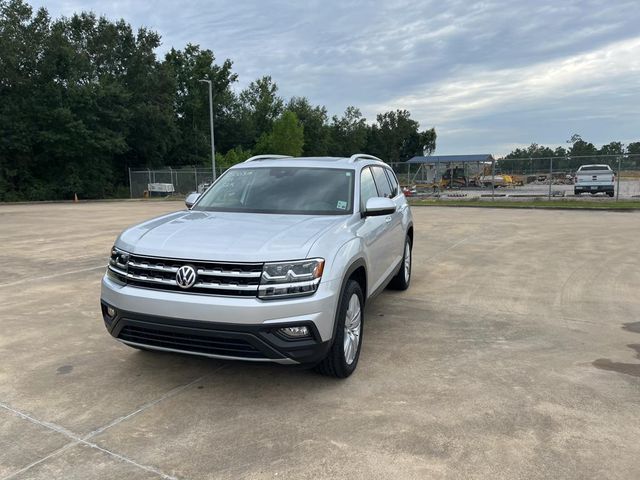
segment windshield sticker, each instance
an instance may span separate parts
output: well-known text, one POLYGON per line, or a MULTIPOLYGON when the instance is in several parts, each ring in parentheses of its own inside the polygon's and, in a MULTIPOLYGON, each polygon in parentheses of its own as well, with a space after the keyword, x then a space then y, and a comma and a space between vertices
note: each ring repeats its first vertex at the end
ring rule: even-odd
POLYGON ((345 210, 347 207, 347 202, 345 201, 338 201, 337 204, 337 209, 345 210))
POLYGON ((346 177, 350 177, 351 176, 351 172, 346 172, 346 177))

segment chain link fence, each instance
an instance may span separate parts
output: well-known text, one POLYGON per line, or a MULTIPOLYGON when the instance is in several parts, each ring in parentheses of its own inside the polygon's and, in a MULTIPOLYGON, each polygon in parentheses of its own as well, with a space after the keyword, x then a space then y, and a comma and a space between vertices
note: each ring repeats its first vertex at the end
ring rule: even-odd
POLYGON ((491 161, 457 162, 438 162, 418 164, 398 163, 391 164, 408 196, 469 199, 486 197, 497 198, 527 199, 568 197, 572 198, 599 197, 609 198, 610 194, 601 190, 604 182, 613 187, 613 199, 617 200, 640 199, 640 154, 504 159, 495 159, 491 161), (611 183, 611 174, 599 176, 595 170, 588 178, 581 176, 581 182, 576 186, 576 173, 582 165, 603 165, 609 167, 614 175, 611 183))
MULTIPOLYGON (((129 169, 129 178, 130 198, 138 198, 175 195, 180 196, 185 196, 194 191, 202 192, 211 184, 213 177, 211 168, 199 168, 192 167, 176 169, 169 167, 161 169, 147 169, 141 170, 129 169)), ((216 178, 223 173, 226 169, 218 167, 216 170, 216 178)))
MULTIPOLYGON (((614 199, 640 199, 640 155, 625 154, 621 155, 540 158, 498 159, 491 161, 426 163, 422 164, 390 163, 408 196, 460 199, 485 198, 527 199, 569 197, 574 198, 583 197, 586 192, 589 198, 606 196, 606 193, 587 189, 581 195, 576 194, 576 172, 581 165, 607 165, 614 173, 614 199)), ((202 192, 211 184, 213 177, 211 168, 167 168, 160 169, 129 170, 130 197, 135 198, 176 195, 185 196, 194 191, 202 192)), ((217 167, 216 178, 227 169, 217 167)))

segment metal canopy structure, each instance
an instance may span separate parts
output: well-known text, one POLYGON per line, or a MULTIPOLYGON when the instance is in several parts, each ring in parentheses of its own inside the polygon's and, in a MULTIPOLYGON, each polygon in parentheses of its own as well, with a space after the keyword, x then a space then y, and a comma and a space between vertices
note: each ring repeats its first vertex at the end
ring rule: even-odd
POLYGON ((433 165, 441 163, 461 163, 492 162, 494 159, 491 154, 474 154, 470 155, 452 155, 430 156, 416 156, 407 161, 407 163, 414 164, 427 164, 433 165))
POLYGON ((428 156, 415 156, 407 161, 409 171, 408 176, 410 182, 415 182, 419 176, 424 183, 426 173, 426 182, 431 183, 438 183, 441 177, 440 168, 441 165, 452 167, 458 165, 462 166, 466 175, 469 165, 475 164, 479 171, 481 165, 488 164, 492 164, 492 171, 495 160, 491 154, 471 154, 469 155, 450 155, 428 156), (411 176, 411 165, 417 165, 417 168, 413 176, 411 176))

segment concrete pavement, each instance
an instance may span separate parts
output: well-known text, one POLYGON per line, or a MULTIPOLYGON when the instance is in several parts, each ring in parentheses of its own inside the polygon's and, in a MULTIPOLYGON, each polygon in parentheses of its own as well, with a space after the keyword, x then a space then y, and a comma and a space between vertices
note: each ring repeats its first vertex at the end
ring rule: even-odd
POLYGON ((218 479, 317 478, 627 479, 640 477, 640 213, 436 208, 414 208, 416 239, 412 287, 406 292, 385 292, 367 307, 363 346, 358 372, 342 382, 301 370, 136 351, 114 341, 103 328, 99 310, 99 283, 110 247, 117 233, 128 224, 182 207, 174 201, 0 206, 0 478, 142 478, 218 479))

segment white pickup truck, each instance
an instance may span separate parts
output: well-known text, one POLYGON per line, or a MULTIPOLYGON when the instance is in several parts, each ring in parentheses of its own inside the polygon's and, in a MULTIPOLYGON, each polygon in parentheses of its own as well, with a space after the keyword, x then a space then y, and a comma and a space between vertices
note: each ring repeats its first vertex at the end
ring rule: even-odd
POLYGON ((592 165, 584 165, 580 166, 575 176, 574 194, 579 195, 583 193, 588 193, 595 194, 599 192, 604 192, 610 197, 614 196, 615 175, 610 166, 602 164, 596 164, 592 165))

